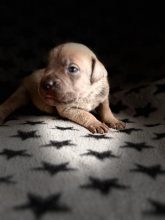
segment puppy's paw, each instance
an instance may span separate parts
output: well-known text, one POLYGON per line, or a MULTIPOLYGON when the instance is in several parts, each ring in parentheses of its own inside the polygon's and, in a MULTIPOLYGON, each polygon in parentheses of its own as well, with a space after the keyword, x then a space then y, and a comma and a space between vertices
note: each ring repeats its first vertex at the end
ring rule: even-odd
POLYGON ((108 132, 109 128, 107 125, 101 122, 94 122, 90 123, 90 124, 87 128, 90 132, 94 133, 98 133, 103 134, 108 132))
POLYGON ((109 126, 108 127, 118 130, 124 129, 126 126, 127 125, 123 122, 119 120, 116 120, 109 123, 105 123, 109 126))

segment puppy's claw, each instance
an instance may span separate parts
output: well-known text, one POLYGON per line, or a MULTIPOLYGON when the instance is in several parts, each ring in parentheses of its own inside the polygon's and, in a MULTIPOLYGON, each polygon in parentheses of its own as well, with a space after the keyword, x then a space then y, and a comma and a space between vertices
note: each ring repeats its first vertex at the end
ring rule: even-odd
POLYGON ((95 122, 91 124, 87 127, 90 132, 94 133, 98 133, 103 134, 108 132, 109 128, 106 124, 99 122, 95 122))
POLYGON ((124 129, 126 126, 127 125, 123 122, 119 120, 109 123, 107 123, 108 127, 118 130, 124 129))

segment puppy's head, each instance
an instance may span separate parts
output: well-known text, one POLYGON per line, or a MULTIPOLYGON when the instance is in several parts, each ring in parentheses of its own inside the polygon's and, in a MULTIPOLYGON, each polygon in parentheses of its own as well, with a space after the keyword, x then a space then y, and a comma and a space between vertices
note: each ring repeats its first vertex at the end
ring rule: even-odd
POLYGON ((103 65, 97 58, 95 54, 87 47, 81 44, 75 43, 66 43, 56 47, 50 52, 48 65, 41 80, 39 88, 39 92, 40 94, 47 104, 54 106, 58 103, 62 103, 65 104, 73 102, 77 99, 82 98, 88 96, 92 85, 96 83, 102 78, 107 76, 107 72, 103 65))

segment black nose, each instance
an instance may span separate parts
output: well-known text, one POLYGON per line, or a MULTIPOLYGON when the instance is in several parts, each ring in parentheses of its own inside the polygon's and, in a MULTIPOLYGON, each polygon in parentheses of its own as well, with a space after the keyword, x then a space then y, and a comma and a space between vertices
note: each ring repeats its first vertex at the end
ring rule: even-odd
POLYGON ((49 91, 52 90, 53 87, 55 83, 53 82, 55 81, 48 79, 50 80, 43 81, 42 86, 42 87, 45 91, 49 91))
POLYGON ((42 88, 46 91, 50 91, 58 89, 60 89, 60 80, 56 79, 57 80, 48 79, 46 81, 45 79, 42 83, 42 88))

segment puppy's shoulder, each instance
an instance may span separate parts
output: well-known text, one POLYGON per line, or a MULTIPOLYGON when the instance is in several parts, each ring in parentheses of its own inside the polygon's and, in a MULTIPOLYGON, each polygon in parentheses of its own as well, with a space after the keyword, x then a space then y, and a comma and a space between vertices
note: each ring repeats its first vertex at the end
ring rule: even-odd
POLYGON ((24 82, 22 83, 33 82, 40 82, 41 79, 44 72, 44 69, 41 69, 37 70, 33 72, 29 75, 25 77, 24 77, 22 81, 24 82))
POLYGON ((97 106, 105 100, 105 99, 109 94, 109 84, 107 78, 108 77, 105 77, 103 78, 93 85, 91 87, 90 93, 88 97, 89 97, 90 102, 93 103, 93 106, 97 106))
POLYGON ((23 84, 25 85, 29 84, 27 85, 31 84, 31 85, 35 83, 36 85, 36 83, 39 84, 44 73, 44 70, 46 69, 40 69, 33 72, 33 73, 28 76, 26 76, 23 80, 23 84))

